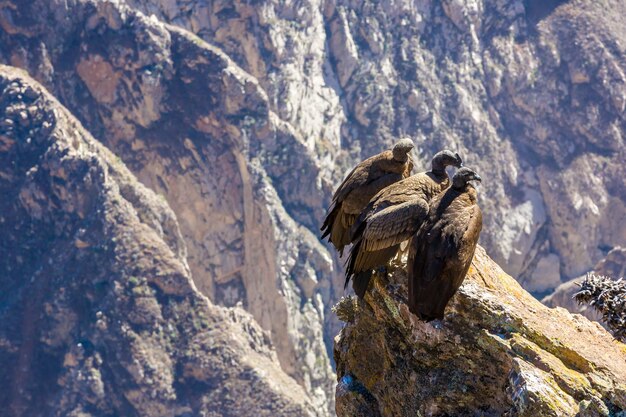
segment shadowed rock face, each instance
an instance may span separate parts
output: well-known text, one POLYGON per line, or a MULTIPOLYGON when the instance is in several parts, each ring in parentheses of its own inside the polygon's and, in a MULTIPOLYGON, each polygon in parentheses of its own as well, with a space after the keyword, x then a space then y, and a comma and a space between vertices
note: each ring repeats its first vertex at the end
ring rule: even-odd
POLYGON ((311 416, 318 415, 302 388, 282 371, 268 336, 244 310, 217 307, 195 289, 186 260, 186 249, 175 214, 163 199, 139 183, 120 160, 93 138, 69 112, 21 70, 0 65, 0 211, 0 305, 0 387, 0 405, 5 415, 20 416, 58 415, 67 416, 180 416, 184 415, 231 416, 311 416))
POLYGON ((448 307, 445 318, 437 327, 420 321, 408 311, 406 303, 406 274, 403 268, 394 268, 389 278, 376 277, 372 290, 361 303, 352 297, 341 300, 335 308, 339 317, 348 322, 334 342, 338 377, 336 407, 338 416, 536 416, 583 416, 614 415, 626 409, 626 345, 616 341, 598 324, 560 308, 550 309, 538 302, 486 255, 483 249, 479 247, 465 282, 448 307))

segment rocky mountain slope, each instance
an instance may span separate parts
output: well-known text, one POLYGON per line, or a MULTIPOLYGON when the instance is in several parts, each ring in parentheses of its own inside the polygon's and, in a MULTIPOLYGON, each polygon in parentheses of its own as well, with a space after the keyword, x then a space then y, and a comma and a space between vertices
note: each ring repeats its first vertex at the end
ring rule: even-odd
POLYGON ((579 416, 626 416, 626 345, 616 341, 598 324, 560 308, 549 309, 535 299, 488 257, 483 249, 478 248, 467 278, 448 308, 444 320, 425 324, 409 312, 406 303, 406 272, 399 266, 387 277, 376 276, 372 291, 361 302, 352 297, 343 299, 336 308, 338 314, 347 324, 336 339, 335 354, 338 375, 337 396, 337 415, 341 417, 406 416, 579 416))
POLYGON ((322 179, 336 183, 355 160, 376 152, 395 137, 408 135, 416 140, 424 166, 433 152, 445 146, 459 150, 470 165, 478 166, 488 179, 482 203, 490 213, 483 242, 495 259, 532 291, 541 293, 555 287, 563 279, 588 271, 610 248, 626 240, 624 194, 624 109, 626 98, 623 19, 626 14, 624 2, 504 0, 490 2, 461 0, 435 1, 330 1, 310 0, 294 2, 127 0, 133 7, 191 31, 219 47, 258 80, 267 93, 272 110, 301 133, 321 169, 322 179))
POLYGON ((267 332, 263 331, 249 314, 239 308, 229 309, 215 306, 195 288, 186 259, 186 248, 176 217, 163 198, 141 185, 115 155, 98 143, 67 110, 22 71, 0 65, 0 231, 0 306, 0 387, 1 415, 22 416, 191 416, 319 416, 304 390, 281 369, 267 332))
POLYGON ((8 8, 14 29, 5 31, 2 45, 7 61, 27 68, 67 106, 83 124, 124 162, 142 183, 162 195, 176 214, 188 250, 187 261, 196 286, 207 296, 226 306, 243 305, 271 335, 283 370, 298 380, 319 408, 333 409, 333 375, 328 354, 334 328, 330 322, 330 300, 334 300, 333 265, 330 255, 311 231, 294 220, 284 208, 293 206, 297 212, 312 201, 321 209, 324 191, 314 179, 318 169, 298 133, 269 109, 267 96, 254 78, 240 69, 227 55, 188 32, 165 24, 115 2, 78 2, 65 5, 41 1, 8 8), (59 25, 49 24, 51 15, 59 25))
POLYGON ((242 305, 271 336, 282 368, 298 381, 317 408, 333 411, 333 375, 328 351, 340 326, 329 309, 342 294, 341 261, 317 240, 318 227, 333 188, 351 165, 406 134, 418 144, 418 169, 424 169, 431 154, 444 146, 458 150, 487 179, 480 193, 486 223, 482 241, 488 252, 528 289, 539 295, 550 291, 562 282, 590 270, 611 248, 626 241, 624 110, 626 100, 623 21, 626 7, 621 1, 452 0, 424 1, 301 0, 296 2, 220 0, 7 0, 0 4, 0 62, 23 68, 47 88, 97 139, 119 157, 140 182, 165 199, 177 218, 191 276, 198 289, 216 303, 227 307, 242 305))

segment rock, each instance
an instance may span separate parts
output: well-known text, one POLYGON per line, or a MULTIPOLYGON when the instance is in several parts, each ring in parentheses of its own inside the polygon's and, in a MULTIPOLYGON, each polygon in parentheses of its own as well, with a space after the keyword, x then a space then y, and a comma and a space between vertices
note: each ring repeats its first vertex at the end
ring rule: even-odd
POLYGON ((593 270, 595 274, 605 276, 611 277, 615 279, 626 278, 626 248, 618 246, 611 249, 606 256, 606 257, 596 264, 593 270))
POLYGON ((553 288, 558 287, 561 283, 560 276, 561 278, 559 261, 560 261, 559 257, 554 254, 548 254, 548 255, 541 257, 538 261, 532 275, 533 279, 531 282, 525 282, 523 283, 526 290, 535 293, 545 293, 553 288))
POLYGON ((94 99, 99 102, 112 103, 115 99, 119 79, 122 75, 115 72, 112 66, 99 55, 94 55, 80 61, 76 68, 80 77, 86 85, 94 99))
POLYGON ((582 281, 583 277, 579 277, 561 284, 550 294, 545 297, 540 301, 549 307, 561 307, 566 309, 572 313, 577 313, 582 315, 593 321, 596 321, 602 324, 601 315, 590 306, 585 304, 578 303, 574 298, 574 294, 580 290, 580 286, 578 284, 582 281))
MULTIPOLYGON (((160 0, 80 1, 6 0, 0 15, 0 62, 24 68, 51 91, 97 138, 119 156, 139 180, 164 198, 177 216, 195 286, 216 303, 226 306, 241 304, 272 335, 282 365, 320 405, 333 409, 330 343, 339 326, 329 308, 342 294, 342 262, 317 240, 318 228, 333 190, 352 165, 390 145, 398 136, 410 136, 416 141, 416 169, 425 170, 432 154, 444 147, 454 148, 487 179, 481 191, 481 204, 487 213, 481 242, 500 265, 526 285, 546 289, 556 284, 556 269, 534 273, 542 258, 558 255, 562 282, 590 270, 609 248, 624 242, 624 109, 626 105, 623 24, 626 8, 623 2, 497 0, 489 3, 470 0, 403 2, 353 0, 280 2, 160 0), (324 364, 311 367, 311 356, 320 356, 324 364)), ((0 149, 16 146, 0 135, 0 149)), ((22 129, 19 119, 11 117, 16 129, 22 129)))
POLYGON ((449 306, 443 321, 424 323, 409 312, 406 303, 406 272, 400 265, 393 268, 388 276, 377 275, 364 302, 347 297, 335 307, 340 317, 349 320, 335 341, 334 355, 337 365, 337 389, 336 408, 338 416, 402 416, 411 415, 434 416, 576 416, 616 415, 626 410, 626 345, 616 341, 600 326, 577 314, 573 315, 561 308, 551 309, 538 302, 486 255, 485 251, 479 247, 465 281, 449 306))
POLYGON ((58 415, 76 416, 109 415, 176 416, 188 415, 295 416, 320 416, 302 387, 282 370, 269 336, 242 308, 226 309, 213 304, 195 288, 186 258, 186 246, 175 214, 164 200, 137 181, 121 161, 91 136, 65 108, 22 70, 0 65, 0 119, 20 117, 19 109, 28 104, 31 110, 30 141, 21 132, 0 127, 0 134, 11 139, 11 146, 0 148, 0 189, 6 198, 0 199, 0 248, 4 257, 0 267, 0 291, 4 299, 0 319, 0 386, 5 387, 0 397, 1 408, 11 416, 58 415))
MULTIPOLYGON (((312 232, 322 214, 326 189, 321 188, 320 172, 304 136, 270 110, 270 100, 257 79, 244 71, 225 52, 179 27, 168 25, 120 3, 88 1, 60 7, 48 2, 39 3, 39 12, 31 15, 42 20, 36 31, 42 43, 56 38, 62 46, 48 49, 54 69, 54 93, 62 98, 71 111, 125 163, 143 184, 155 191, 174 210, 186 250, 185 257, 196 287, 217 304, 230 307, 241 304, 271 336, 283 369, 299 382, 320 409, 333 409, 333 373, 325 341, 338 325, 329 310, 335 298, 333 278, 339 274, 331 257, 312 232), (65 30, 53 32, 45 21, 48 14, 55 15, 65 30), (71 60, 62 54, 66 47, 78 53, 71 60)), ((140 206, 142 199, 125 189, 125 198, 140 206)), ((14 13, 29 13, 29 7, 20 5, 14 13)), ((310 120, 310 126, 324 126, 323 120, 310 120)), ((13 37, 9 42, 15 47, 22 41, 13 37)), ((34 57, 31 65, 39 66, 34 57)))

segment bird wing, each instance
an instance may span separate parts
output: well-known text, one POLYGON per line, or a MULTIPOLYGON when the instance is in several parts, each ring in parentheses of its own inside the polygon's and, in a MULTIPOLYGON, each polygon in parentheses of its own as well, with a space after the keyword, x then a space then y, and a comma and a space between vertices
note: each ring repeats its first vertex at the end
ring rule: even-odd
MULTIPOLYGON (((443 270, 448 262, 453 269, 458 267, 462 270, 464 265, 472 259, 467 259, 468 249, 474 247, 478 239, 482 223, 482 215, 477 205, 469 202, 466 194, 462 194, 451 203, 438 218, 432 218, 433 224, 429 229, 420 230, 420 237, 429 245, 426 249, 429 255, 428 262, 422 272, 422 278, 424 282, 430 282, 441 278, 443 270)), ((434 207, 433 217, 437 215, 437 211, 434 207)))
POLYGON ((424 173, 419 173, 392 184, 384 188, 372 197, 370 201, 358 217, 350 231, 351 241, 354 241, 360 238, 365 229, 366 224, 369 223, 370 218, 385 209, 405 203, 420 198, 425 199, 424 189, 430 187, 431 179, 424 173))
POLYGON ((476 204, 469 201, 465 193, 455 198, 450 191, 452 201, 446 204, 446 197, 438 199, 431 209, 429 217, 412 241, 409 256, 409 304, 411 311, 428 318, 442 317, 446 305, 461 284, 471 263, 482 225, 482 213, 476 204))
POLYGON ((373 251, 396 245, 408 239, 416 233, 428 212, 428 203, 424 200, 420 198, 415 198, 401 204, 390 206, 372 215, 367 221, 363 235, 364 249, 367 251, 373 251))
POLYGON ((383 173, 378 167, 377 162, 387 159, 391 159, 392 155, 391 151, 384 151, 365 160, 360 163, 349 173, 333 195, 333 201, 341 202, 354 190, 376 180, 383 173))
POLYGON ((351 193, 347 194, 344 199, 342 204, 342 208, 345 212, 356 215, 359 215, 368 204, 372 197, 381 190, 401 180, 402 178, 401 174, 395 173, 388 173, 379 176, 372 180, 362 184, 359 188, 354 189, 351 193))

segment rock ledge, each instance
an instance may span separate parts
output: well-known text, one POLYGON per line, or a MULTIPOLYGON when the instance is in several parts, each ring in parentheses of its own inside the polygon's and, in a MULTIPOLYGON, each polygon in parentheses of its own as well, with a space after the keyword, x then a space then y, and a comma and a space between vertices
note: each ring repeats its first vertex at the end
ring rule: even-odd
POLYGON ((626 415, 626 345, 616 341, 598 324, 561 308, 549 309, 535 299, 488 257, 482 248, 478 248, 467 278, 449 305, 444 322, 434 324, 421 322, 409 312, 406 303, 406 274, 403 268, 394 266, 387 277, 377 276, 364 302, 349 298, 342 299, 335 308, 339 317, 348 322, 335 340, 334 354, 337 365, 336 411, 338 416, 616 416, 626 415))

